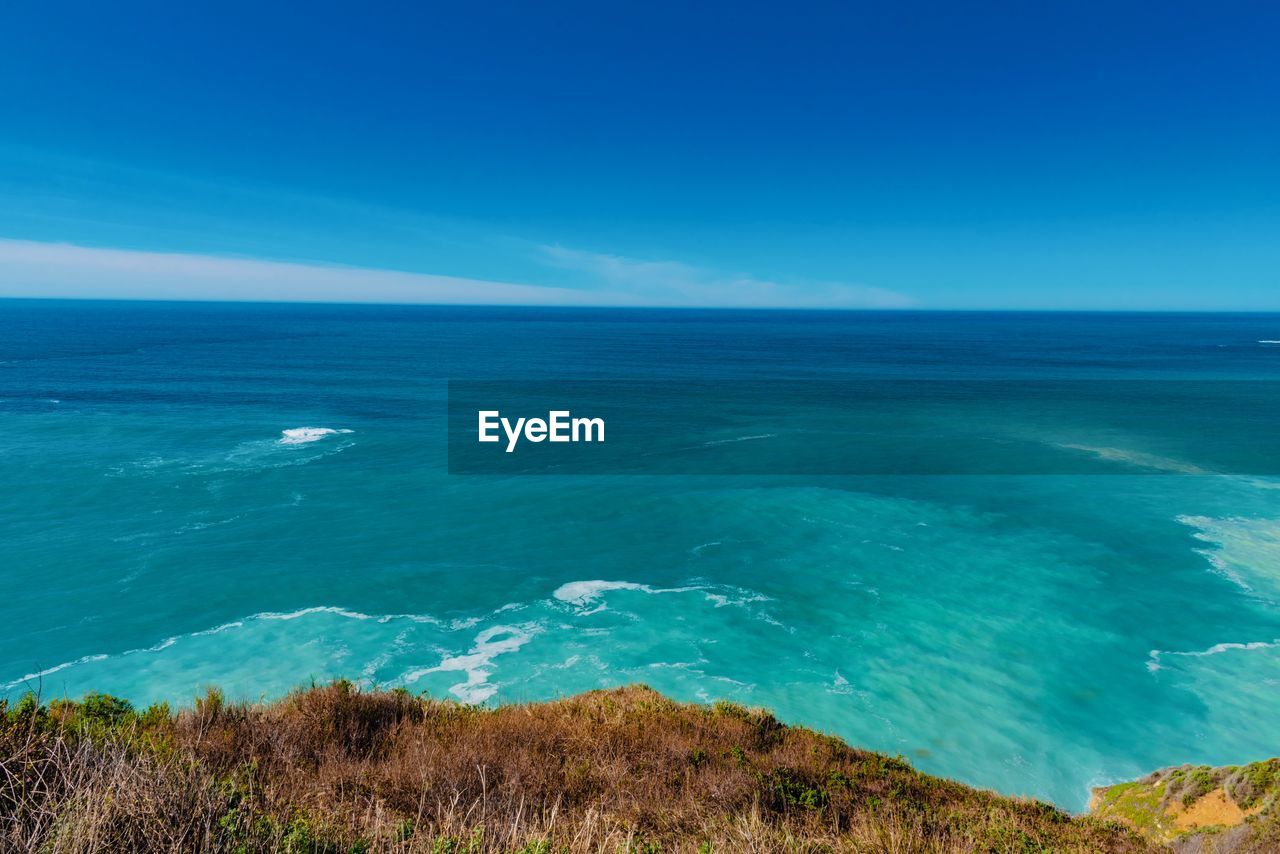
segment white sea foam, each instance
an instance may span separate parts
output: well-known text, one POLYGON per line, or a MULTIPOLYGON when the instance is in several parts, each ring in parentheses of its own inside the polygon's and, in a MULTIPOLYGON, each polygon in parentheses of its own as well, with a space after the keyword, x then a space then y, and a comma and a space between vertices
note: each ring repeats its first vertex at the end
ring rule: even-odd
POLYGON ((607 609, 602 600, 607 592, 621 590, 641 592, 651 595, 690 592, 705 589, 699 586, 692 586, 672 588, 656 588, 649 585, 623 581, 587 580, 565 583, 555 590, 552 598, 578 609, 579 615, 590 615, 607 609))
POLYGON ((95 654, 84 656, 75 660, 61 663, 57 665, 27 674, 4 685, 5 691, 24 686, 34 689, 38 687, 39 680, 46 676, 50 675, 71 667, 106 659, 107 654, 95 654))
POLYGON ((736 437, 725 439, 708 441, 703 443, 703 447, 708 447, 741 442, 774 438, 778 435, 771 433, 769 434, 758 434, 736 437))
POLYGON ((622 590, 654 595, 696 592, 703 592, 707 600, 719 607, 726 605, 745 605, 751 602, 769 601, 767 596, 733 587, 696 585, 668 588, 657 588, 649 585, 624 581, 588 580, 571 582, 561 585, 553 594, 553 598, 575 608, 579 616, 594 614, 608 609, 602 600, 607 592, 622 590))
POLYGON ((584 608, 596 603, 602 598, 604 593, 615 590, 629 590, 650 593, 655 591, 647 585, 623 581, 587 580, 571 582, 562 585, 554 591, 552 598, 579 608, 584 608))
POLYGON ((480 703, 492 697, 499 688, 489 681, 493 668, 493 659, 500 655, 516 651, 530 641, 541 629, 535 624, 529 623, 518 626, 501 625, 488 628, 477 635, 470 651, 464 654, 444 657, 439 665, 410 671, 401 678, 405 684, 411 684, 428 674, 439 672, 461 672, 466 674, 466 681, 450 686, 450 692, 466 703, 480 703))
POLYGON ((752 591, 725 585, 693 585, 669 588, 660 588, 628 581, 589 580, 571 582, 561 585, 553 594, 554 599, 575 609, 576 616, 589 616, 609 609, 604 602, 605 594, 612 591, 629 591, 655 595, 700 592, 706 601, 712 603, 716 608, 731 606, 745 608, 755 618, 772 625, 793 631, 767 612, 750 606, 756 603, 771 601, 768 596, 752 591))
POLYGON ((1280 638, 1272 641, 1241 642, 1229 642, 1219 643, 1200 651, 1179 651, 1151 650, 1148 657, 1147 668, 1151 673, 1162 669, 1161 658, 1167 656, 1196 657, 1206 657, 1232 651, 1248 651, 1271 648, 1280 647, 1280 638))
POLYGON ((151 646, 134 648, 111 654, 99 653, 88 655, 28 674, 0 685, 0 690, 11 690, 25 686, 44 677, 73 667, 114 658, 160 652, 191 638, 203 637, 245 627, 250 624, 266 621, 290 621, 313 615, 324 614, 355 620, 375 620, 380 623, 402 620, 439 626, 445 625, 442 621, 428 615, 410 614, 394 614, 374 616, 343 608, 331 606, 314 606, 290 612, 264 612, 189 633, 167 637, 151 646))
POLYGON ((1280 340, 1274 339, 1261 339, 1257 342, 1261 344, 1273 345, 1280 344, 1280 340))
POLYGON ((296 427, 282 430, 279 439, 261 438, 241 442, 228 450, 205 455, 185 457, 168 457, 153 456, 137 460, 125 465, 112 466, 108 471, 111 477, 126 477, 135 475, 152 476, 162 472, 175 471, 199 475, 206 475, 254 469, 273 469, 307 464, 322 456, 343 451, 351 446, 352 442, 328 442, 323 448, 303 453, 283 453, 282 448, 296 449, 316 443, 327 438, 354 433, 352 429, 321 427, 296 427))
POLYGON ((1178 522, 1196 529, 1195 538, 1213 547, 1195 550, 1204 556, 1214 570, 1245 590, 1270 598, 1280 595, 1280 519, 1235 517, 1217 518, 1202 516, 1181 515, 1176 518, 1178 522))
MULTIPOLYGON (((766 596, 726 585, 695 585, 665 588, 627 581, 585 580, 563 584, 546 598, 508 604, 477 617, 444 619, 424 614, 373 614, 335 605, 319 605, 283 611, 264 611, 199 630, 167 637, 152 645, 85 656, 32 672, 0 686, 0 692, 38 687, 39 680, 57 673, 58 690, 74 693, 83 686, 106 687, 136 696, 173 700, 192 691, 191 661, 207 662, 212 668, 209 678, 246 697, 290 688, 299 673, 358 676, 363 684, 408 684, 425 681, 467 702, 487 702, 504 688, 494 677, 499 656, 516 653, 542 632, 554 632, 558 644, 572 638, 563 667, 581 660, 587 668, 604 672, 616 663, 598 658, 576 659, 572 644, 619 631, 619 625, 593 626, 584 618, 605 609, 604 600, 613 592, 652 595, 694 593, 691 603, 741 607, 755 618, 777 623, 751 604, 768 600, 766 596), (277 661, 253 663, 263 649, 288 649, 277 661), (515 612, 530 614, 517 623, 509 615, 515 612), (472 643, 461 646, 456 639, 473 635, 472 643), (439 657, 422 661, 423 652, 439 657), (307 625, 284 629, 303 620, 307 625), (385 632, 374 626, 391 624, 385 632), (226 634, 226 640, 207 637, 226 634), (450 681, 449 674, 463 675, 450 681)), ((641 613, 623 612, 629 623, 641 623, 641 613)), ((535 677, 542 665, 533 661, 535 677)))
POLYGON ((1067 443, 1059 443, 1061 448, 1086 452, 1105 460, 1124 463, 1138 467, 1170 472, 1201 475, 1214 474, 1211 470, 1205 469, 1192 463, 1148 453, 1119 448, 1067 443))
POLYGON ((290 612, 266 612, 255 615, 249 619, 289 621, 314 614, 325 613, 341 616, 349 619, 364 620, 376 619, 373 616, 359 612, 333 606, 314 606, 290 612))
POLYGON ((278 440, 278 444, 285 445, 297 445, 311 443, 322 439, 327 436, 352 433, 351 429, 339 429, 323 427, 300 427, 282 430, 282 437, 278 440))
POLYGON ((1060 448, 1086 452, 1110 461, 1119 462, 1138 467, 1173 473, 1193 475, 1212 475, 1229 479, 1235 482, 1262 489, 1280 489, 1280 482, 1268 478, 1229 474, 1225 474, 1182 460, 1120 448, 1067 443, 1053 443, 1060 448))
POLYGON ((704 590, 705 599, 718 608, 728 606, 745 606, 755 603, 771 601, 770 597, 764 595, 757 592, 740 588, 721 586, 718 592, 701 588, 693 588, 704 590))

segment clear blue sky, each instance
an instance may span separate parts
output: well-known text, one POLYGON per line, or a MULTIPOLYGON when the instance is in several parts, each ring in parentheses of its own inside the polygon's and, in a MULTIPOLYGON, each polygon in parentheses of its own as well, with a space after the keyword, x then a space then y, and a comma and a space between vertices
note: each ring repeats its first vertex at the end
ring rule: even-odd
POLYGON ((433 301, 1052 308, 1280 309, 1280 6, 1264 2, 704 3, 681 2, 507 3, 19 2, 0 11, 0 295, 351 298, 433 301))

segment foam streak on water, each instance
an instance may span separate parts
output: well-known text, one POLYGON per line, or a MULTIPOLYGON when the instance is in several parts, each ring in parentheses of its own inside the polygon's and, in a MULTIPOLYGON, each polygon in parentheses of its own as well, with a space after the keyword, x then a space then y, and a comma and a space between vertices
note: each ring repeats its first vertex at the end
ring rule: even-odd
POLYGON ((296 445, 319 441, 327 436, 341 434, 352 433, 350 429, 338 429, 323 427, 301 427, 282 430, 282 437, 277 441, 283 445, 296 445))

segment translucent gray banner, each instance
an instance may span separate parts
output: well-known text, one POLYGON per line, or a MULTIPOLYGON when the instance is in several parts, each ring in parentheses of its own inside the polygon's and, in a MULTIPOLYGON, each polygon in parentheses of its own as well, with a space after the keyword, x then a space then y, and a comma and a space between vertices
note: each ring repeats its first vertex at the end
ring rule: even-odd
POLYGON ((449 382, 448 465, 452 474, 821 475, 1185 475, 1280 474, 1280 381, 900 380, 698 382, 573 380, 556 382, 456 381, 449 382))

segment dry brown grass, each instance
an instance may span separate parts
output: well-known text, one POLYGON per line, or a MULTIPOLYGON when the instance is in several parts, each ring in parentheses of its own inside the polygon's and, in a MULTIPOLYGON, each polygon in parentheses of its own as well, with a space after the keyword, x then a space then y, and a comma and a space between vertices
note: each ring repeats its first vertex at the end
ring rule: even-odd
POLYGON ((360 692, 339 684, 305 691, 268 705, 225 705, 215 693, 174 716, 162 708, 139 714, 109 698, 8 709, 0 720, 0 846, 7 850, 90 851, 219 851, 642 852, 673 851, 768 852, 1148 851, 1149 845, 1121 826, 1069 816, 1045 804, 1005 798, 919 773, 900 760, 852 748, 835 738, 780 724, 769 714, 724 703, 711 707, 677 704, 642 686, 594 692, 555 702, 484 709, 416 698, 402 692, 360 692))

